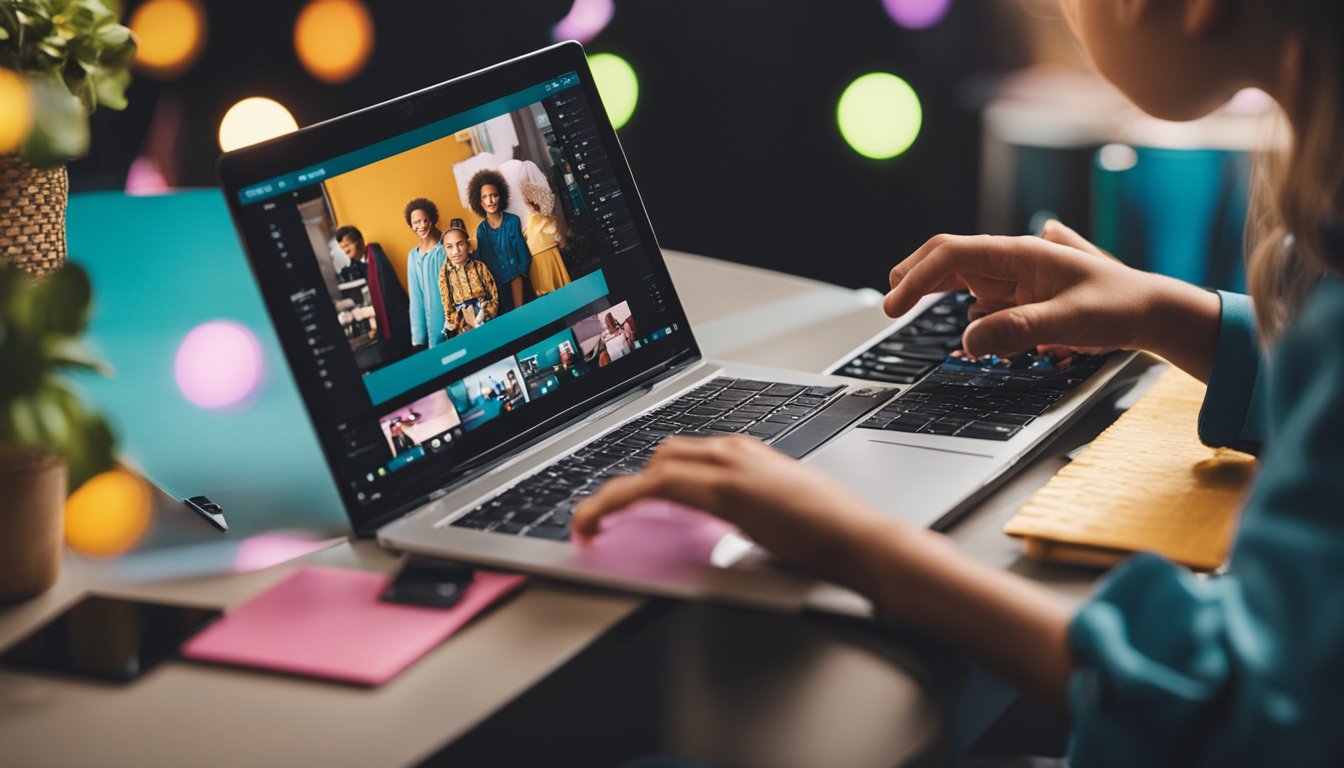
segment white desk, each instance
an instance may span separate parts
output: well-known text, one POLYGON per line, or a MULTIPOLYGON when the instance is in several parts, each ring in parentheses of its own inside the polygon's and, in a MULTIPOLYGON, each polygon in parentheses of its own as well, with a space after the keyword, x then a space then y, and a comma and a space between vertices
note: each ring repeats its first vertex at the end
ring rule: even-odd
MULTIPOLYGON (((387 685, 371 690, 172 660, 126 687, 0 671, 0 765, 15 766, 134 765, 138 766, 293 765, 359 766, 415 764, 460 737, 637 612, 647 601, 637 596, 535 581, 521 594, 455 636, 387 685)), ((914 657, 900 644, 875 649, 856 635, 799 618, 753 620, 754 614, 692 609, 673 628, 676 649, 662 674, 658 748, 704 761, 782 766, 896 765, 925 748, 939 733, 939 702, 893 659, 914 657), (756 642, 769 644, 773 652, 751 653, 756 642)), ((795 277, 669 252, 671 270, 707 357, 818 371, 887 325, 873 291, 852 291, 795 277)), ((71 557, 58 585, 40 598, 0 609, 0 646, 9 644, 87 590, 232 608, 284 577, 296 563, 247 574, 154 583, 110 584, 105 568, 71 557)), ((950 534, 977 559, 1036 578, 1074 600, 1085 593, 1095 574, 1027 564, 1000 529, 1006 517, 1062 464, 1059 456, 1099 430, 1103 415, 1072 428, 1053 450, 997 493, 950 534)), ((366 541, 343 542, 305 558, 304 562, 389 571, 397 561, 366 541)), ((580 740, 602 739, 612 725, 597 721, 580 740)))

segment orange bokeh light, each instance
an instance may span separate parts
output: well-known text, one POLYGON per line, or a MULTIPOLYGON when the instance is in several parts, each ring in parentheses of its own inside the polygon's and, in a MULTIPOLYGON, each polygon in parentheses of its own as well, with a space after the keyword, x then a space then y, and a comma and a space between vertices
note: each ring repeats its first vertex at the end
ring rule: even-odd
POLYGON ((100 474, 90 479, 69 497, 66 504, 64 530, 66 542, 76 551, 92 557, 107 558, 124 554, 140 542, 148 528, 151 519, 153 502, 150 488, 144 479, 128 471, 119 469, 100 474))
POLYGON ((203 8, 198 0, 149 0, 133 11, 128 25, 137 37, 137 48, 134 61, 138 69, 148 74, 163 78, 171 78, 181 74, 193 65, 205 47, 206 35, 206 16, 203 8))
POLYGON ((0 104, 5 104, 5 109, 0 112, 0 154, 6 154, 19 148, 29 135, 34 115, 29 86, 23 77, 8 69, 0 68, 0 104))
POLYGON ((312 0, 299 12, 294 29, 294 46, 301 64, 314 77, 327 83, 340 83, 349 80, 363 69, 373 51, 374 31, 371 15, 365 5, 358 0, 312 0))

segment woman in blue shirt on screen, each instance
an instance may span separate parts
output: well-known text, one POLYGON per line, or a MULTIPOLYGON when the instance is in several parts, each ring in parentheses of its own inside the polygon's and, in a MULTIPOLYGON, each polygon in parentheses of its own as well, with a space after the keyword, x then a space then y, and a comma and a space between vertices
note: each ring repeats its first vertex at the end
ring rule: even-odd
POLYGON ((468 197, 472 210, 483 219, 476 231, 478 256, 490 269, 500 293, 500 313, 522 305, 529 297, 528 272, 531 265, 531 252, 525 239, 520 218, 507 210, 510 196, 510 190, 504 177, 497 170, 485 169, 474 174, 468 183, 468 197))
POLYGON ((1113 571, 1082 609, 1072 612, 1030 581, 969 560, 938 534, 887 519, 821 474, 745 437, 666 441, 641 475, 611 481, 579 511, 573 527, 581 539, 595 535, 599 518, 641 497, 666 497, 719 514, 783 558, 868 594, 881 613, 921 628, 959 647, 1070 715, 1072 766, 1344 766, 1344 606, 1333 598, 1344 586, 1344 189, 1344 6, 1336 0, 1060 0, 1067 19, 1099 70, 1143 109, 1161 118, 1185 121, 1208 113, 1246 86, 1263 88, 1281 105, 1292 137, 1265 182, 1248 227, 1250 297, 1208 291, 1116 263, 1056 221, 1039 238, 935 237, 893 269, 885 310, 898 317, 928 292, 969 288, 979 299, 962 343, 969 354, 1014 353, 1033 346, 1148 348, 1209 383, 1198 428, 1206 443, 1259 451, 1261 462, 1226 573, 1205 579, 1152 555, 1139 556, 1113 571))
POLYGON ((447 338, 443 332, 445 321, 439 289, 439 275, 447 258, 441 242, 442 234, 437 225, 439 214, 436 204, 425 198, 416 198, 407 203, 404 210, 405 221, 420 241, 407 254, 407 277, 412 346, 417 350, 435 346, 447 338))

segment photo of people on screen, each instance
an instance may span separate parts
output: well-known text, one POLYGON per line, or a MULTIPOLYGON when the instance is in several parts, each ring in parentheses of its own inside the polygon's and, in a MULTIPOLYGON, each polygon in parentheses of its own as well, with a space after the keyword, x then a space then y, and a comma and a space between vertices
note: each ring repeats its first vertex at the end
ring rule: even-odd
POLYGON ((502 415, 516 410, 528 402, 530 398, 523 384, 523 378, 511 356, 449 385, 446 393, 460 415, 463 427, 469 432, 502 415))
POLYGON ((444 391, 439 390, 382 416, 379 422, 393 459, 424 456, 427 449, 433 453, 444 449, 454 441, 454 432, 462 425, 459 415, 452 401, 444 391))
POLYGON ((587 372, 587 366, 578 354, 572 331, 566 329, 551 337, 518 353, 518 367, 527 386, 529 397, 534 400, 564 387, 587 372))
POLYGON ((599 230, 577 190, 574 154, 553 128, 546 106, 539 102, 484 121, 441 138, 323 180, 317 187, 322 195, 298 204, 310 231, 310 244, 327 280, 360 371, 366 374, 446 343, 536 299, 560 292, 600 267, 594 248, 599 230))
POLYGON ((571 329, 580 346, 582 361, 591 366, 603 367, 629 354, 635 347, 636 325, 627 302, 622 302, 579 321, 571 329))
POLYGON ((439 293, 445 320, 442 331, 445 340, 478 327, 500 313, 500 295, 495 278, 484 262, 472 256, 468 234, 460 219, 455 219, 441 237, 441 245, 447 257, 439 275, 439 293))

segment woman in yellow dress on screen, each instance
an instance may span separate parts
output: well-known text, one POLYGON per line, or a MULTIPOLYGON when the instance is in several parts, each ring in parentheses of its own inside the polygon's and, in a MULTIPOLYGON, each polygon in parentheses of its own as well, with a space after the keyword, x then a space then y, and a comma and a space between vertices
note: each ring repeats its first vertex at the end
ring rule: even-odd
POLYGON ((522 195, 532 214, 523 234, 532 257, 529 275, 534 291, 538 297, 570 283, 571 279, 560 252, 564 242, 559 223, 553 215, 555 203, 554 193, 547 185, 524 181, 521 185, 522 195))

